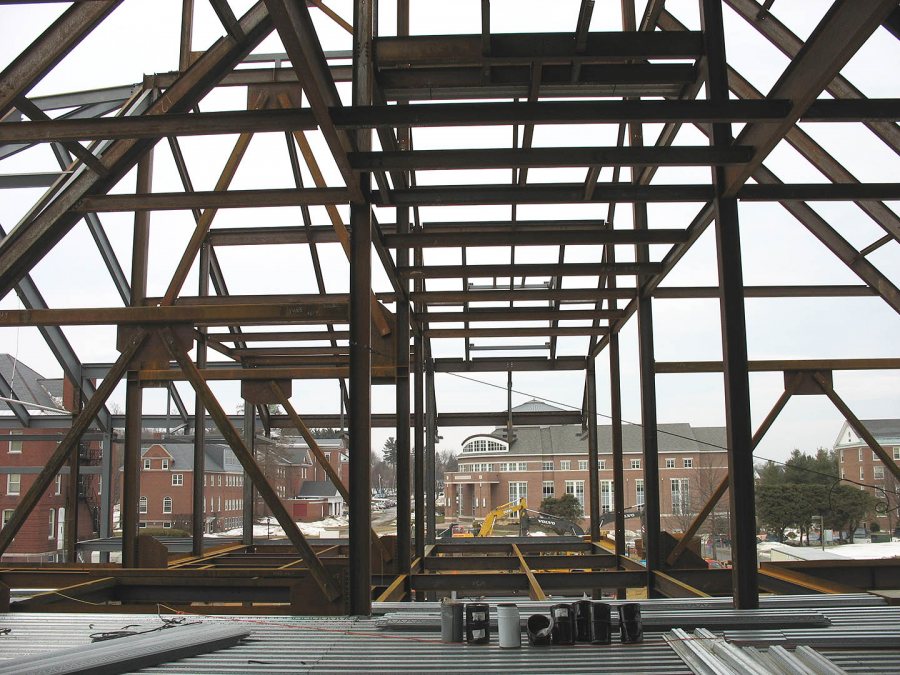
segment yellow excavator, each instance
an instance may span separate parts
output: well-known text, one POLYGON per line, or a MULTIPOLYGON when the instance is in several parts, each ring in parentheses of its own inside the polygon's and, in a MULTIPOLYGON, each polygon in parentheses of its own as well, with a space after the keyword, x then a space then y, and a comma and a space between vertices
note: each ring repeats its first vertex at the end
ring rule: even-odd
POLYGON ((451 526, 449 531, 452 538, 488 537, 492 535, 495 526, 498 519, 519 515, 520 536, 527 536, 531 527, 535 525, 552 530, 560 535, 568 535, 581 536, 585 533, 578 524, 561 517, 527 509, 526 499, 524 497, 516 501, 509 502, 497 507, 489 512, 480 526, 468 531, 458 525, 451 526))

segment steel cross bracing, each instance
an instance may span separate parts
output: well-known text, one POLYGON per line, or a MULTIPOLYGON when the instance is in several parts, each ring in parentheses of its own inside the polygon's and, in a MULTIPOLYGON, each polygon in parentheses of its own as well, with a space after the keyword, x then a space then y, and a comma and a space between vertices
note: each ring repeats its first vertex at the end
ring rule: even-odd
MULTIPOLYGON (((623 0, 621 26, 591 31, 595 3, 582 0, 570 32, 514 33, 492 31, 500 7, 482 1, 480 34, 410 35, 410 3, 397 2, 397 34, 374 34, 373 0, 354 1, 354 17, 342 17, 322 4, 264 0, 239 17, 226 0, 210 0, 221 37, 203 52, 193 51, 194 1, 184 0, 178 72, 133 76, 143 84, 50 95, 29 92, 110 14, 126 11, 118 2, 74 3, 0 74, 0 163, 50 144, 60 166, 17 176, 0 168, 0 188, 50 187, 0 243, 0 291, 18 290, 26 310, 2 312, 3 326, 38 326, 67 376, 80 385, 86 406, 36 485, 45 487, 94 420, 104 429, 126 428, 126 446, 139 453, 134 435, 160 422, 135 402, 124 418, 105 413, 106 396, 126 372, 133 390, 168 386, 188 434, 204 437, 202 410, 194 421, 174 385, 187 380, 264 495, 323 593, 315 609, 334 612, 343 589, 294 527, 239 432, 245 416, 227 416, 206 383, 229 380, 272 389, 254 404, 265 429, 342 425, 345 405, 351 416, 351 456, 367 457, 372 426, 397 426, 401 476, 413 465, 414 547, 420 558, 435 541, 433 461, 439 427, 508 423, 505 413, 440 411, 437 374, 554 371, 585 379, 584 410, 570 414, 596 435, 595 358, 609 347, 618 511, 623 512, 619 334, 636 313, 641 326, 644 423, 656 420, 655 375, 692 368, 655 361, 652 299, 721 298, 725 362, 695 364, 696 368, 727 373, 730 444, 745 454, 731 469, 745 475, 747 458, 772 420, 750 438, 746 373, 764 368, 803 373, 856 425, 863 426, 830 384, 831 370, 897 369, 896 359, 760 363, 747 360, 743 297, 878 297, 900 312, 896 276, 878 268, 878 255, 898 243, 897 182, 862 182, 807 132, 821 121, 863 127, 893 152, 900 148, 899 98, 868 100, 840 71, 884 23, 896 22, 896 2, 836 0, 804 42, 776 17, 778 9, 750 0, 702 0, 704 23, 687 28, 661 0, 648 2, 641 17, 623 0), (741 202, 779 202, 860 279, 863 285, 746 286, 740 277, 741 250, 736 236, 741 202), (34 269, 84 219, 123 306, 47 306, 31 277, 34 269), (193 211, 190 242, 170 252, 177 264, 160 297, 133 291, 98 213, 136 213, 133 261, 149 256, 148 240, 136 236, 156 211, 193 211), (235 251, 288 249, 305 245, 316 284, 302 291, 229 292, 255 273, 224 262, 235 251), (766 95, 731 66, 729 36, 721 22, 723 3, 782 51, 790 63, 766 95), (661 286, 716 218, 722 288, 661 286), (255 134, 284 133, 290 168, 285 182, 232 188, 234 178, 252 167, 247 155, 255 134), (71 325, 117 325, 123 354, 114 364, 82 364, 62 330, 71 325), (241 134, 213 190, 195 189, 193 180, 207 169, 181 147, 188 137, 241 134), (296 412, 275 382, 338 379, 341 415, 296 412), (807 201, 854 202, 883 232, 859 248, 807 201), (822 174, 825 183, 787 182, 767 165, 772 151, 786 142, 822 174), (260 207, 290 212, 291 224, 249 218, 242 226, 217 226, 217 212, 260 207), (491 132, 495 148, 434 144, 432 129, 462 132, 472 126, 491 132), (163 155, 165 138, 183 190, 154 189, 151 154, 163 155), (369 383, 396 386, 398 414, 372 414, 369 383), (688 226, 656 219, 656 204, 699 204, 688 226), (531 204, 590 207, 592 216, 526 217, 531 204), (247 110, 217 109, 209 93, 246 88, 247 110), (353 35, 351 50, 316 29, 315 13, 353 35), (710 166, 710 179, 668 182, 659 174, 710 166), (547 142, 555 128, 584 127, 579 145, 547 142), (601 124, 618 126, 614 145, 593 144, 588 129, 601 124), (339 244, 355 281, 347 294, 346 265, 327 262, 331 244, 339 244), (129 192, 126 176, 140 165, 149 173, 142 188, 129 192), (280 39, 285 53, 253 53, 270 34, 280 39), (694 125, 709 143, 684 143, 679 135, 694 125), (372 245, 381 264, 373 277, 367 269, 372 245), (510 170, 508 182, 492 180, 491 169, 510 170), (185 340, 197 342, 194 362, 184 353, 185 340), (472 216, 471 207, 492 207, 490 217, 472 216), (187 290, 199 265, 199 293, 187 290), (632 206, 631 224, 615 207, 632 206), (732 141, 729 129, 742 122, 744 130, 732 141), (469 178, 444 182, 450 170, 469 178), (488 260, 481 251, 506 249, 488 260), (288 416, 268 410, 280 403, 288 416), (654 140, 649 125, 663 125, 654 140)), ((364 471, 359 471, 345 496, 353 511, 348 612, 368 613, 371 556, 364 471)), ((649 585, 662 594, 683 592, 663 569, 679 560, 685 545, 664 551, 658 520, 650 517, 647 531, 649 574, 631 569, 618 548, 612 565, 623 574, 616 586, 649 585)), ((410 565, 412 544, 404 531, 395 552, 381 539, 374 549, 397 575, 388 596, 435 593, 443 587, 410 565)), ((739 607, 754 606, 757 580, 739 576, 756 562, 741 553, 734 590, 739 607)), ((38 500, 37 487, 26 496, 0 539, 3 551, 38 500)), ((64 427, 12 403, 11 426, 64 427)), ((533 597, 544 593, 522 550, 513 556, 533 597)), ((136 518, 126 516, 126 547, 137 546, 136 518)), ((537 413, 517 415, 514 423, 557 424, 537 413)), ((645 459, 655 459, 655 433, 645 429, 645 459)), ((410 527, 409 499, 402 499, 398 521, 410 527)), ((874 439, 866 439, 892 470, 896 468, 874 439)), ((752 527, 752 507, 732 519, 752 527)), ((647 505, 659 503, 654 487, 648 486, 647 505)), ((194 498, 195 523, 204 502, 194 498)))

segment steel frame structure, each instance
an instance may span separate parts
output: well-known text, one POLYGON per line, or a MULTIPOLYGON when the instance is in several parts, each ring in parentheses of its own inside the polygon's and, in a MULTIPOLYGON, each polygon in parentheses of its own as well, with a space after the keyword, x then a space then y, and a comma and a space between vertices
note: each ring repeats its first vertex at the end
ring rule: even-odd
MULTIPOLYGON (((352 23, 318 2, 262 0, 237 17, 226 0, 211 1, 224 34, 203 52, 193 52, 194 0, 184 0, 178 72, 145 76, 139 85, 50 96, 29 96, 37 83, 119 5, 119 1, 75 2, 0 75, 0 161, 41 143, 51 144, 62 171, 0 176, 1 188, 48 187, 46 192, 0 243, 0 295, 16 290, 27 309, 0 313, 1 326, 38 326, 83 401, 71 420, 43 419, 13 405, 17 424, 60 429, 61 443, 0 534, 2 553, 85 433, 102 432, 107 451, 115 428, 124 428, 123 569, 92 571, 67 596, 142 601, 133 581, 170 589, 170 603, 192 596, 178 587, 242 585, 219 599, 267 602, 289 587, 291 610, 369 614, 373 599, 419 598, 452 587, 525 591, 538 600, 549 590, 644 587, 672 596, 698 594, 678 565, 692 536, 726 490, 730 497, 734 571, 709 571, 717 592, 732 592, 736 608, 758 607, 758 591, 779 585, 756 566, 752 451, 792 394, 826 394, 897 477, 898 468, 832 387, 832 370, 900 369, 898 358, 757 362, 748 360, 744 298, 877 296, 900 313, 899 289, 872 260, 873 252, 900 243, 900 219, 886 202, 900 198, 900 183, 861 183, 799 125, 823 122, 863 125, 895 153, 900 149, 899 99, 868 100, 840 72, 880 25, 896 27, 896 0, 836 0, 803 42, 757 0, 699 0, 700 26, 690 30, 655 0, 638 17, 633 0, 622 0, 622 31, 590 32, 593 0, 581 0, 578 21, 568 33, 510 34, 491 32, 491 2, 482 0, 480 35, 411 36, 409 0, 397 0, 396 35, 376 35, 377 0, 355 0, 352 23), (584 410, 570 416, 588 431, 591 477, 597 479, 596 358, 609 357, 618 543, 610 551, 600 543, 598 491, 592 479, 590 542, 549 544, 539 561, 526 542, 502 544, 499 557, 483 556, 487 548, 435 542, 434 443, 439 426, 508 423, 505 415, 437 410, 435 372, 571 371, 584 378, 584 410), (142 408, 142 389, 167 386, 198 450, 203 447, 207 414, 238 457, 249 479, 286 532, 296 555, 269 555, 246 532, 242 546, 204 552, 201 521, 203 452, 195 452, 193 555, 151 578, 139 572, 156 550, 137 535, 141 430, 156 423, 142 408), (254 426, 298 428, 327 468, 308 427, 335 425, 336 416, 300 415, 290 402, 292 380, 337 379, 350 417, 350 536, 347 544, 313 545, 298 530, 253 456, 254 426), (679 543, 660 532, 656 384, 658 373, 723 372, 725 389, 729 474, 679 543), (743 282, 739 216, 744 201, 778 202, 860 279, 859 286, 748 286, 743 282), (637 315, 646 492, 646 568, 625 557, 619 332, 637 315), (43 300, 29 273, 83 218, 123 302, 119 307, 50 308, 43 300), (307 245, 318 294, 231 295, 215 251, 231 246, 285 246, 307 245), (653 299, 719 298, 723 361, 659 363, 654 356, 653 299), (760 93, 729 64, 722 6, 729 7, 788 57, 788 65, 769 93, 760 93), (398 537, 386 542, 371 532, 369 470, 372 426, 397 427, 398 537), (192 211, 194 229, 162 297, 147 296, 149 214, 163 210, 192 211), (293 188, 230 189, 254 133, 284 133, 293 188), (195 190, 179 138, 239 134, 213 190, 195 190), (714 221, 719 283, 718 287, 661 287, 662 282, 714 221), (418 129, 512 126, 513 147, 415 149, 418 129), (60 327, 73 325, 116 325, 120 357, 112 364, 81 364, 60 327), (853 201, 884 233, 859 251, 807 202, 853 201), (616 124, 616 146, 540 147, 534 142, 536 127, 561 125, 616 124), (786 391, 755 435, 750 426, 749 371, 784 371, 786 391), (219 209, 300 207, 302 225, 214 228, 219 209), (786 141, 827 178, 824 184, 785 183, 765 165, 770 153, 786 141), (607 206, 606 219, 521 220, 516 208, 531 204, 598 204, 607 206), (131 277, 126 276, 97 214, 134 213, 131 277), (510 206, 508 220, 423 222, 422 207, 510 206), (512 182, 439 185, 419 180, 428 171, 510 169, 512 182), (349 293, 335 294, 316 247, 339 243, 350 265, 349 293), (648 205, 680 202, 701 205, 687 228, 651 227, 648 205), (353 35, 353 52, 325 52, 310 13, 320 11, 353 35), (184 191, 154 191, 153 155, 166 138, 184 191), (199 111, 206 95, 218 87, 247 88, 247 110, 199 111), (208 383, 240 380, 247 413, 227 416, 208 383), (710 180, 691 185, 658 183, 660 167, 710 167, 710 180), (489 338, 503 338, 506 351, 533 350, 532 337, 546 338, 539 356, 479 357, 489 338), (371 387, 394 385, 396 414, 372 414, 371 387), (529 181, 530 169, 580 169, 582 182, 529 181), (506 247, 509 261, 469 265, 466 254, 479 247, 506 247), (552 247, 557 261, 538 265, 522 262, 522 247, 552 247), (126 415, 110 415, 104 403, 123 379, 126 383, 126 415), (219 565, 270 569, 259 582, 221 574, 219 565), (464 358, 436 358, 433 342, 464 340, 464 358), (676 145, 676 134, 690 124, 709 137, 708 145, 676 145), (567 261, 566 246, 601 247, 589 262, 567 261), (585 337, 590 345, 582 354, 564 354, 559 338, 585 337), (391 289, 373 289, 371 251, 375 252, 391 289), (190 414, 172 383, 187 380, 197 395, 190 414), (286 53, 255 54, 258 44, 276 32, 286 53), (436 249, 453 249, 462 264, 434 264, 436 249), (617 227, 616 207, 630 204, 632 227, 617 227), (198 294, 189 296, 184 286, 195 264, 199 269, 198 294), (136 190, 109 192, 136 168, 136 190), (645 124, 663 124, 656 141, 645 143, 645 124), (330 224, 314 223, 312 207, 323 207, 330 224), (662 258, 651 258, 651 245, 668 247, 662 258), (326 177, 325 165, 334 165, 340 184, 326 177), (345 82, 350 85, 349 105, 339 95, 345 82), (271 404, 282 405, 286 415, 269 414, 271 404), (474 555, 441 557, 452 548, 474 555)), ((561 418, 522 413, 510 423, 558 423, 561 418)), ((779 587, 811 588, 807 579, 784 572, 779 587)), ((27 602, 29 608, 61 606, 47 596, 27 602)), ((245 527, 252 525, 252 499, 246 498, 245 527)), ((108 450, 102 472, 108 481, 112 470, 108 450)))

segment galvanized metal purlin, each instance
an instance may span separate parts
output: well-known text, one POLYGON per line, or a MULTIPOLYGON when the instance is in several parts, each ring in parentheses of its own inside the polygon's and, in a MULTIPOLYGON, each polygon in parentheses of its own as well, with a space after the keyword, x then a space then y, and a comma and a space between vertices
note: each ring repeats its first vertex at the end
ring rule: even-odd
MULTIPOLYGON (((81 216, 70 209, 86 195, 105 193, 132 168, 139 158, 155 142, 151 140, 122 140, 113 143, 105 149, 102 160, 109 173, 104 177, 84 172, 73 178, 42 212, 29 221, 20 223, 0 244, 0 296, 5 295, 75 224, 81 216)), ((187 111, 271 31, 271 24, 263 3, 257 3, 241 18, 241 25, 246 35, 246 40, 235 42, 230 37, 219 40, 173 83, 166 96, 153 104, 145 114, 152 115, 187 111)))
POLYGON ((246 472, 260 495, 275 517, 287 536, 305 561, 313 577, 328 600, 333 602, 341 597, 340 589, 329 574, 284 506, 257 463, 252 454, 220 405, 200 372, 185 352, 183 352, 171 330, 163 327, 159 332, 160 337, 172 356, 178 363, 186 378, 194 388, 210 415, 246 472))
POLYGON ((69 454, 76 449, 82 435, 89 427, 124 374, 132 359, 142 346, 147 338, 147 333, 138 328, 131 336, 123 348, 120 356, 110 369, 106 377, 78 415, 71 422, 71 426, 54 451, 46 461, 42 469, 26 493, 22 496, 9 521, 0 531, 0 554, 6 551, 14 538, 64 465, 69 454))
POLYGON ((0 73, 0 119, 15 105, 15 100, 24 95, 54 67, 120 4, 122 0, 106 0, 102 2, 75 3, 65 12, 0 73))

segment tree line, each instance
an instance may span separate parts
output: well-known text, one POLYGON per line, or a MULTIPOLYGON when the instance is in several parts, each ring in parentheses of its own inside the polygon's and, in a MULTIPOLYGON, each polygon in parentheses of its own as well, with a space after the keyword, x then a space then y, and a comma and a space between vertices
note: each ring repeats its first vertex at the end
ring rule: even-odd
POLYGON ((877 501, 874 495, 857 485, 842 481, 840 477, 839 460, 837 451, 820 448, 814 456, 795 450, 784 464, 770 462, 757 466, 756 506, 758 523, 784 543, 788 529, 798 529, 802 545, 804 536, 808 546, 810 529, 821 517, 825 528, 840 531, 852 544, 855 531, 874 515, 877 501))

